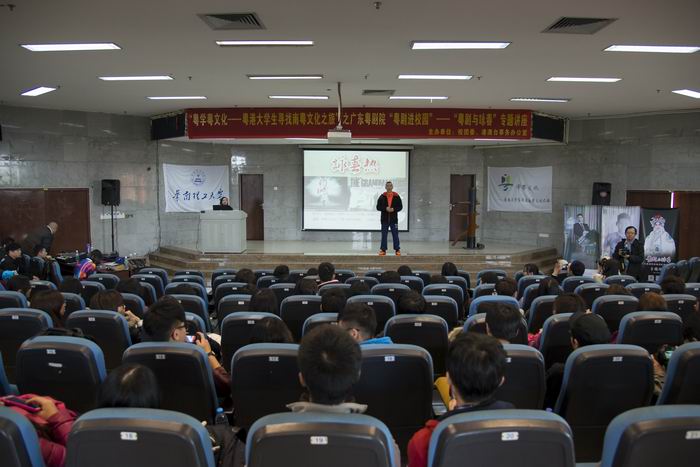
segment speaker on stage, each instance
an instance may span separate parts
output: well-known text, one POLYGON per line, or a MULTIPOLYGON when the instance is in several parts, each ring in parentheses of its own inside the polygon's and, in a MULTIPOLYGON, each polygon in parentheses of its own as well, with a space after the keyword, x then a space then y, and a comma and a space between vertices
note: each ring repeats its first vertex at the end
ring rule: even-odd
POLYGON ((116 179, 101 179, 101 199, 102 205, 109 206, 119 206, 120 202, 120 180, 116 179))
POLYGON ((596 182, 593 184, 592 201, 592 205, 601 205, 608 206, 610 205, 611 191, 611 183, 596 182))

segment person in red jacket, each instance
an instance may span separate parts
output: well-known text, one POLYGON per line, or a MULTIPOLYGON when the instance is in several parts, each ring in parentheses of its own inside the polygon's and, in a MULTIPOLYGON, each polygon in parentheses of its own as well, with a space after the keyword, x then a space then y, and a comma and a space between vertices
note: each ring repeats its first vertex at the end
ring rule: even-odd
POLYGON ((471 333, 462 333, 450 343, 447 356, 447 378, 452 396, 447 412, 437 419, 429 420, 424 427, 415 433, 408 444, 408 467, 426 467, 431 435, 438 424, 443 420, 453 415, 480 410, 509 409, 515 408, 511 403, 496 400, 493 395, 503 382, 506 362, 506 353, 499 341, 492 336, 471 333))
POLYGON ((376 209, 381 212, 381 243, 379 255, 382 256, 386 255, 388 230, 390 229, 392 233, 392 244, 396 255, 400 256, 400 246, 398 230, 398 217, 397 213, 402 210, 402 201, 398 193, 393 191, 393 185, 391 181, 387 181, 385 185, 386 192, 380 195, 377 201, 376 209))

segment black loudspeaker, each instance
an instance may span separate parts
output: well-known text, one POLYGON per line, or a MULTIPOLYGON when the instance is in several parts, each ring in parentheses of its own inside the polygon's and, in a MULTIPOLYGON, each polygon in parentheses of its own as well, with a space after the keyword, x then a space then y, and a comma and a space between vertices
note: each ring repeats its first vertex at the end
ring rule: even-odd
POLYGON ((592 201, 592 205, 610 206, 611 190, 611 184, 609 183, 596 182, 593 184, 592 201))
POLYGON ((101 179, 101 197, 102 205, 109 206, 119 206, 120 202, 120 180, 116 179, 101 179))

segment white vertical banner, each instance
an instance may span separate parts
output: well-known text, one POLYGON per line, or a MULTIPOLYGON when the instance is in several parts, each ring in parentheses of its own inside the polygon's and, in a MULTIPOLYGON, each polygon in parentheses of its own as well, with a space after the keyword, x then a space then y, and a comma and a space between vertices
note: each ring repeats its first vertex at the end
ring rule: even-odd
POLYGON ((166 212, 197 212, 211 210, 213 205, 218 204, 221 197, 229 197, 229 171, 228 166, 198 166, 163 164, 165 192, 166 212))
POLYGON ((488 181, 488 196, 487 211, 526 212, 552 212, 552 166, 545 167, 488 167, 487 173, 488 181))

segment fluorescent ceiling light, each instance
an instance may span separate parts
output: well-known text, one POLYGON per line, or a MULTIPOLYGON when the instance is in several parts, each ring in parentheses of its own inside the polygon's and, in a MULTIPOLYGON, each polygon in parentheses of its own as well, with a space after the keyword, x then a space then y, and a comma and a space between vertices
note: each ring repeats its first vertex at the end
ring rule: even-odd
POLYGON ((28 90, 20 94, 23 96, 28 96, 33 97, 48 93, 56 90, 58 88, 54 87, 39 86, 28 90))
POLYGON ((317 75, 247 75, 248 79, 253 80, 310 80, 323 79, 323 75, 317 75))
POLYGON ((313 46, 315 41, 308 40, 220 40, 215 43, 220 46, 313 46))
POLYGON ((392 100, 446 100, 449 98, 446 96, 390 96, 389 99, 392 100))
POLYGON ((510 42, 474 42, 452 41, 445 41, 441 42, 431 41, 413 41, 410 47, 414 50, 447 50, 482 49, 504 49, 510 45, 510 42))
POLYGON ((472 79, 472 75, 444 75, 428 74, 424 75, 416 74, 399 74, 398 79, 426 80, 468 80, 472 79))
POLYGON ((327 141, 327 139, 325 138, 304 138, 301 137, 297 138, 285 138, 285 140, 296 141, 327 141))
POLYGON ((608 78, 586 77, 551 77, 546 80, 552 82, 579 82, 602 83, 612 83, 617 82, 621 80, 621 78, 608 78))
POLYGON ((173 80, 172 76, 166 75, 154 75, 150 76, 146 75, 147 76, 99 76, 98 79, 105 81, 144 81, 167 80, 173 80))
POLYGON ((510 99, 510 101, 517 102, 535 102, 556 103, 566 103, 570 101, 570 98, 553 98, 531 97, 515 97, 510 99))
POLYGON ((328 96, 316 95, 270 95, 269 98, 272 99, 287 99, 308 100, 326 100, 330 98, 328 96))
POLYGON ((682 90, 677 90, 671 91, 674 93, 698 99, 700 99, 700 92, 688 89, 680 89, 682 90))
POLYGON ((487 139, 481 138, 475 138, 474 141, 486 141, 490 142, 494 141, 498 142, 499 141, 521 141, 518 139, 498 138, 487 139))
POLYGON ((148 96, 147 99, 154 100, 202 100, 207 99, 206 96, 148 96))
POLYGON ((86 51, 109 50, 120 50, 121 48, 117 45, 113 43, 65 43, 61 44, 21 44, 22 47, 31 51, 38 52, 72 51, 86 51))
POLYGON ((700 50, 700 47, 692 46, 655 46, 633 45, 611 45, 603 51, 618 52, 636 52, 659 53, 694 53, 700 50))

